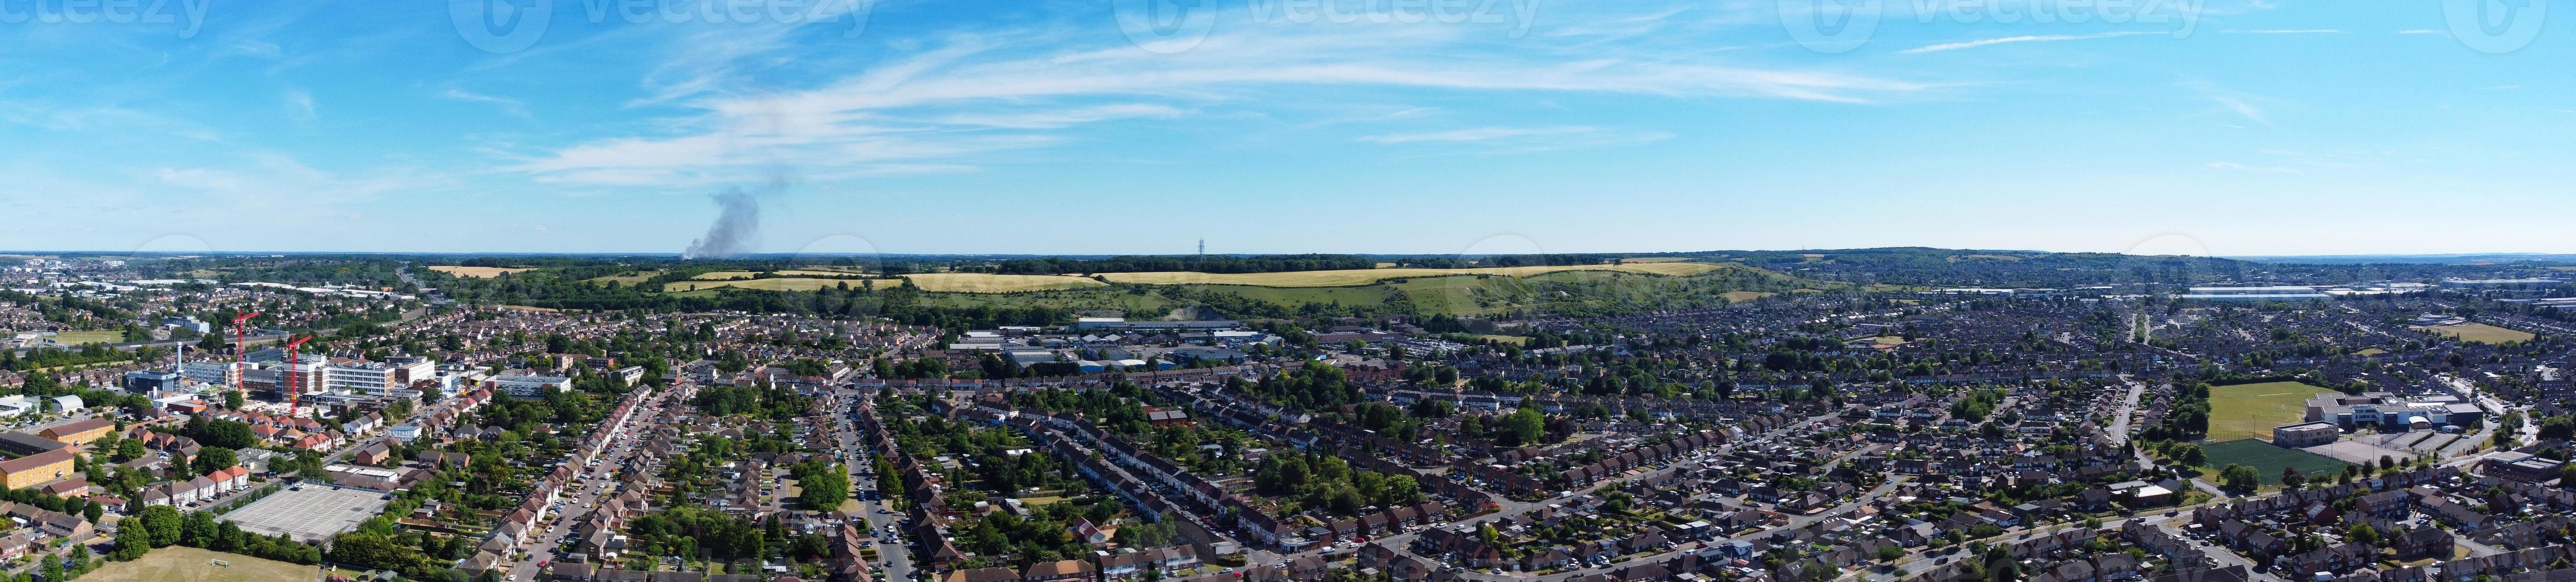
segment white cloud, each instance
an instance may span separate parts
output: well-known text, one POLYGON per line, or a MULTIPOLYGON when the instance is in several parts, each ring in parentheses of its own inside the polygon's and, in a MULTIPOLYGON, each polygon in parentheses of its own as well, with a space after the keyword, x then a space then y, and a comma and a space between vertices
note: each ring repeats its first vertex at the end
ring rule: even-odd
POLYGON ((1563 127, 1527 128, 1487 127, 1437 132, 1389 134, 1361 137, 1360 141, 1383 144, 1397 144, 1431 142, 1478 142, 1534 136, 1547 136, 1573 134, 1598 133, 1602 129, 1595 127, 1569 126, 1563 127))
POLYGON ((465 102, 493 104, 506 113, 522 118, 528 118, 532 117, 525 107, 524 103, 519 100, 471 92, 456 88, 448 88, 437 96, 442 99, 465 102))
MULTIPOLYGON (((659 176, 681 182, 724 173, 740 164, 785 164, 818 173, 870 164, 977 165, 974 155, 1062 143, 1079 127, 1122 120, 1183 118, 1209 112, 1269 116, 1278 108, 1303 109, 1296 92, 1315 89, 1339 99, 1363 89, 1500 94, 1626 94, 1682 98, 1757 98, 1862 104, 1934 90, 1941 86, 1833 70, 1757 66, 1694 55, 1584 45, 1585 39, 1492 41, 1459 26, 1298 26, 1273 24, 1230 28, 1179 54, 1157 54, 1118 40, 1085 44, 1049 28, 995 32, 900 44, 899 56, 872 60, 870 67, 802 88, 771 92, 722 92, 689 87, 690 79, 720 79, 728 66, 701 56, 681 59, 656 70, 692 72, 665 78, 654 98, 697 111, 661 121, 668 131, 598 139, 524 156, 512 169, 541 175, 545 181, 640 185, 659 176)), ((710 51, 734 59, 777 59, 758 40, 710 51)))
POLYGON ((283 96, 284 105, 295 118, 302 121, 310 121, 317 117, 316 105, 314 99, 310 93, 302 89, 290 89, 283 96))
POLYGON ((2059 42, 2156 34, 2164 33, 2142 31, 2116 31, 2102 33, 2079 35, 2030 35, 2006 37, 1930 45, 1899 51, 1900 54, 1917 54, 1958 50, 2004 44, 2036 42, 2059 42))
POLYGON ((2256 166, 2224 161, 2218 161, 2205 164, 2209 168, 2258 172, 2283 173, 2298 173, 2299 170, 2284 167, 2270 166, 2256 166))

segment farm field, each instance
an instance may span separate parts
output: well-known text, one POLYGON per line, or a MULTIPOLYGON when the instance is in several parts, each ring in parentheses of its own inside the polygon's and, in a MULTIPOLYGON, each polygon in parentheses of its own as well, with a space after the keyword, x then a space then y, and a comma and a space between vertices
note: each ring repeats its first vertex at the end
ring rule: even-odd
POLYGON ((2469 343, 2498 344, 2530 341, 2536 338, 2536 334, 2479 323, 2470 323, 2465 325, 2429 327, 2417 327, 2418 330, 2452 336, 2469 343))
POLYGON ((1773 296, 1777 294, 1765 292, 1743 291, 1722 293, 1721 296, 1730 302, 1738 303, 1756 300, 1773 296))
POLYGON ((2239 464, 2254 467, 2265 485, 2279 485, 2283 468, 2295 468, 2305 475, 2332 475, 2341 471, 2350 463, 2300 450, 2277 447, 2264 440, 2248 438, 2202 445, 2210 466, 2207 472, 2214 478, 2217 470, 2231 464, 2239 464))
POLYGON ((939 292, 996 293, 1074 289, 1108 286, 1096 280, 1077 276, 1061 275, 1019 275, 976 273, 932 273, 905 276, 916 285, 926 291, 939 292))
POLYGON ((1700 263, 1647 263, 1643 264, 1543 266, 1453 269, 1399 268, 1263 273, 1144 272, 1138 273, 1107 273, 1102 276, 1112 282, 1163 285, 1211 284, 1280 287, 1331 287, 1368 285, 1389 279, 1465 275, 1491 275, 1522 277, 1567 271, 1604 271, 1679 276, 1697 275, 1724 268, 1716 265, 1700 263))
POLYGON ((526 268, 472 267, 458 266, 427 266, 428 269, 448 274, 462 278, 488 278, 506 274, 510 274, 531 271, 536 269, 526 268))
POLYGON ((2210 416, 2209 439, 2216 441, 2248 438, 2269 439, 2273 427, 2301 422, 2304 418, 2306 400, 2317 394, 2336 392, 2297 382, 2273 382, 2267 383, 2212 387, 2210 397, 2211 412, 2210 416))
POLYGON ((153 550, 142 558, 131 562, 113 562, 81 578, 93 582, 269 582, 285 580, 317 580, 319 569, 313 567, 175 545, 153 550), (211 560, 222 560, 231 565, 227 567, 213 565, 211 560))

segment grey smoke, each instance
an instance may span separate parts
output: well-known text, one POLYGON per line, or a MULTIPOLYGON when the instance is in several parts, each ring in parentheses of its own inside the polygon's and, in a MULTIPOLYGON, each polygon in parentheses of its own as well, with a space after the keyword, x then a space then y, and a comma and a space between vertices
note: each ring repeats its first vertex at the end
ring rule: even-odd
POLYGON ((682 259, 693 259, 730 256, 745 252, 758 233, 760 225, 760 202, 757 196, 738 187, 734 187, 709 196, 721 209, 720 214, 702 238, 695 240, 682 254, 682 259))

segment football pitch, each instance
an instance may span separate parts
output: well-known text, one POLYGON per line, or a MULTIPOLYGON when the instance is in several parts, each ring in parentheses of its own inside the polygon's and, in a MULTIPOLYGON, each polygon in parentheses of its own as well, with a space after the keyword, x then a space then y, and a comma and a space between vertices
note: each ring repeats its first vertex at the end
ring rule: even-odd
POLYGON ((2265 383, 2211 387, 2210 392, 2210 414, 2208 440, 2223 441, 2246 438, 2269 439, 2274 427, 2302 422, 2305 416, 2305 402, 2314 395, 2336 392, 2297 382, 2271 382, 2265 383))
POLYGON ((2339 473, 2350 463, 2300 450, 2278 447, 2266 441, 2257 439, 2241 439, 2232 441, 2202 444, 2210 469, 2209 478, 2215 479, 2217 470, 2231 464, 2239 464, 2254 467, 2265 485, 2279 485, 2283 468, 2296 468, 2303 474, 2311 476, 2331 476, 2339 473))

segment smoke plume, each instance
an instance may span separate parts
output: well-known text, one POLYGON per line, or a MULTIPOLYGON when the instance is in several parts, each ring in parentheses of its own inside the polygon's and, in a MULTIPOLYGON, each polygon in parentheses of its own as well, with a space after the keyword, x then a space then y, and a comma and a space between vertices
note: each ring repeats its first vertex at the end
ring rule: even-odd
MULTIPOLYGON (((760 202, 757 195, 737 187, 710 195, 711 199, 720 207, 720 214, 702 237, 693 241, 682 254, 683 260, 736 255, 746 251, 757 234, 760 226, 760 202)), ((771 189, 776 189, 779 185, 774 182, 771 189)))

